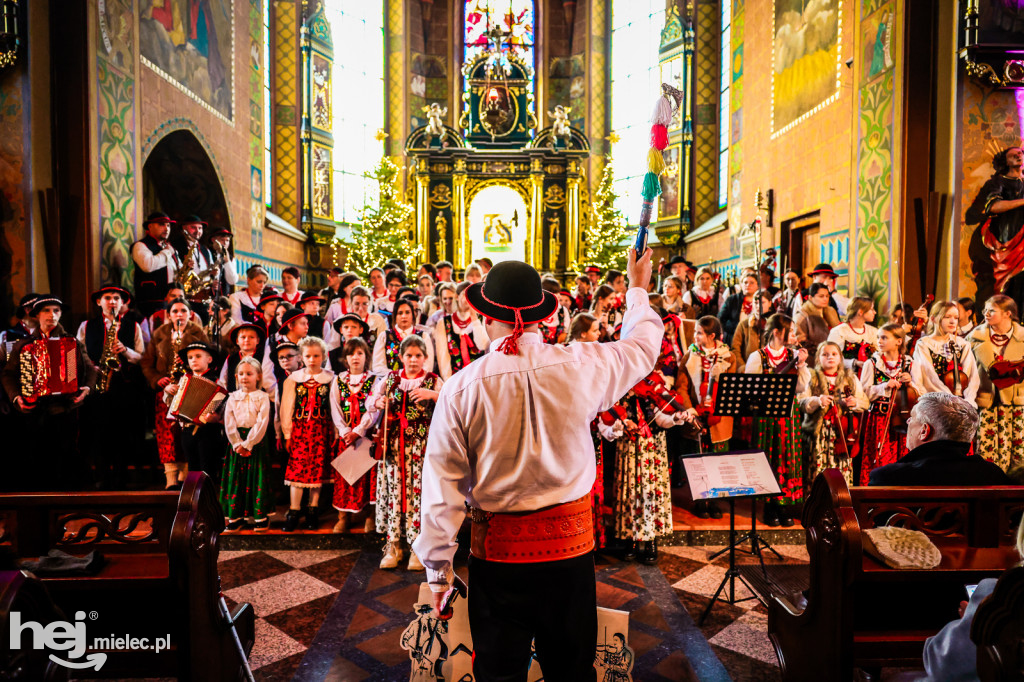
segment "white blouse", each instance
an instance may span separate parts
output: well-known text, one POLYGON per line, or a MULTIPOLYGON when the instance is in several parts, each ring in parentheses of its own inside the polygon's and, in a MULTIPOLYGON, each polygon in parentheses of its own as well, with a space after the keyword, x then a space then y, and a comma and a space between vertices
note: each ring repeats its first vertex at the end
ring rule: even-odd
POLYGON ((270 399, 267 393, 261 390, 249 392, 241 388, 231 393, 227 399, 224 414, 225 433, 233 449, 240 447, 250 450, 262 441, 267 432, 270 414, 270 399), (239 427, 251 429, 243 441, 238 431, 239 427))
MULTIPOLYGON (((831 329, 826 340, 838 344, 843 350, 846 342, 857 344, 865 343, 871 345, 871 352, 877 349, 877 327, 865 324, 864 329, 859 333, 853 329, 847 321, 831 329)), ((858 369, 865 363, 859 363, 852 359, 844 358, 844 364, 847 369, 858 369)))
POLYGON ((976 407, 976 398, 980 385, 980 379, 974 355, 969 342, 959 337, 949 337, 943 341, 939 341, 933 336, 925 336, 918 340, 914 350, 911 374, 914 383, 926 392, 951 392, 936 372, 932 362, 932 355, 941 356, 947 359, 951 358, 948 348, 948 339, 952 339, 961 369, 968 377, 968 384, 962 387, 962 397, 976 407))

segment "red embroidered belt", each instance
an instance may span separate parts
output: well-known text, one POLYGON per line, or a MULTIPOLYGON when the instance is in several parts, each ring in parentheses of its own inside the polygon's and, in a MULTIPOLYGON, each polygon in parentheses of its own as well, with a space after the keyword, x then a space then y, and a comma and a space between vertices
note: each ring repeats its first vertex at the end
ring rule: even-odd
POLYGON ((582 556, 594 549, 593 519, 589 494, 577 500, 530 512, 512 513, 493 513, 474 508, 469 512, 472 521, 471 552, 476 558, 503 563, 535 563, 566 559, 582 556))

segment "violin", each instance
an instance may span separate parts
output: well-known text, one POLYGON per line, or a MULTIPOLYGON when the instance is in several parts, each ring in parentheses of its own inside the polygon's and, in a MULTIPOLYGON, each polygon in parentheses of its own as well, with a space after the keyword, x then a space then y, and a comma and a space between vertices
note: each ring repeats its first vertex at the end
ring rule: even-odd
POLYGON ((718 360, 718 356, 717 351, 711 355, 711 367, 706 378, 702 383, 698 391, 698 404, 695 408, 700 418, 708 427, 720 423, 721 417, 712 415, 717 394, 717 381, 714 376, 713 371, 714 367, 718 360))
POLYGON ((800 361, 798 352, 798 348, 787 347, 788 349, 793 351, 793 356, 789 359, 774 369, 774 374, 788 374, 797 373, 797 366, 800 361))
MULTIPOLYGON (((897 379, 901 385, 892 391, 887 419, 890 438, 894 440, 907 433, 907 423, 912 409, 917 403, 920 396, 917 390, 911 386, 910 382, 904 382, 897 379)), ((902 368, 902 354, 900 364, 902 368)), ((901 369, 900 375, 905 371, 901 369)))
MULTIPOLYGON (((908 349, 912 349, 923 334, 927 320, 919 318, 916 318, 913 324, 913 328, 909 334, 909 340, 907 345, 908 349)), ((925 298, 922 307, 928 308, 933 303, 935 298, 933 294, 928 294, 925 298)), ((909 321, 905 320, 905 323, 909 324, 909 321)))
POLYGON ((963 397, 963 390, 966 386, 969 380, 960 363, 959 353, 952 336, 947 343, 947 349, 951 356, 952 360, 950 370, 946 372, 943 378, 943 382, 953 395, 959 397, 963 397))
POLYGON ((660 374, 653 372, 642 380, 632 389, 635 394, 643 398, 651 400, 659 410, 669 415, 686 410, 685 401, 682 395, 668 388, 660 374))
MULTIPOLYGON (((849 456, 853 457, 859 454, 859 447, 860 433, 862 421, 862 415, 855 412, 851 409, 847 408, 844 416, 841 421, 841 432, 844 443, 844 449, 849 456)), ((848 386, 843 389, 843 399, 853 397, 853 390, 848 386)))

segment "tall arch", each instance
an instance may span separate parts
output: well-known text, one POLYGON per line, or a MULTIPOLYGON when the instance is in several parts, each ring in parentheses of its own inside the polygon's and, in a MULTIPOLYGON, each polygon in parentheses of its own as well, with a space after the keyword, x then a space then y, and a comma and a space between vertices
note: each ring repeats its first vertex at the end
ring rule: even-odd
POLYGON ((144 150, 142 206, 144 215, 157 210, 164 211, 176 219, 188 214, 197 214, 212 225, 231 228, 230 213, 222 180, 208 147, 200 140, 192 130, 182 128, 168 132, 153 143, 147 140, 144 150))

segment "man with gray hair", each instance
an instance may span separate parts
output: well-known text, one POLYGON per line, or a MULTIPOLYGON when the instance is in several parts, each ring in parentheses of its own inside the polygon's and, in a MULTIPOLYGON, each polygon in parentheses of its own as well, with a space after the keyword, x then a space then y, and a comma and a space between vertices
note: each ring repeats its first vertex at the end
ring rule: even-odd
POLYGON ((907 425, 907 446, 910 452, 898 462, 875 469, 870 473, 869 486, 958 486, 962 487, 1004 485, 1012 485, 1011 481, 999 466, 978 455, 968 455, 979 424, 979 416, 976 409, 964 399, 942 392, 933 392, 922 395, 912 410, 907 425))

